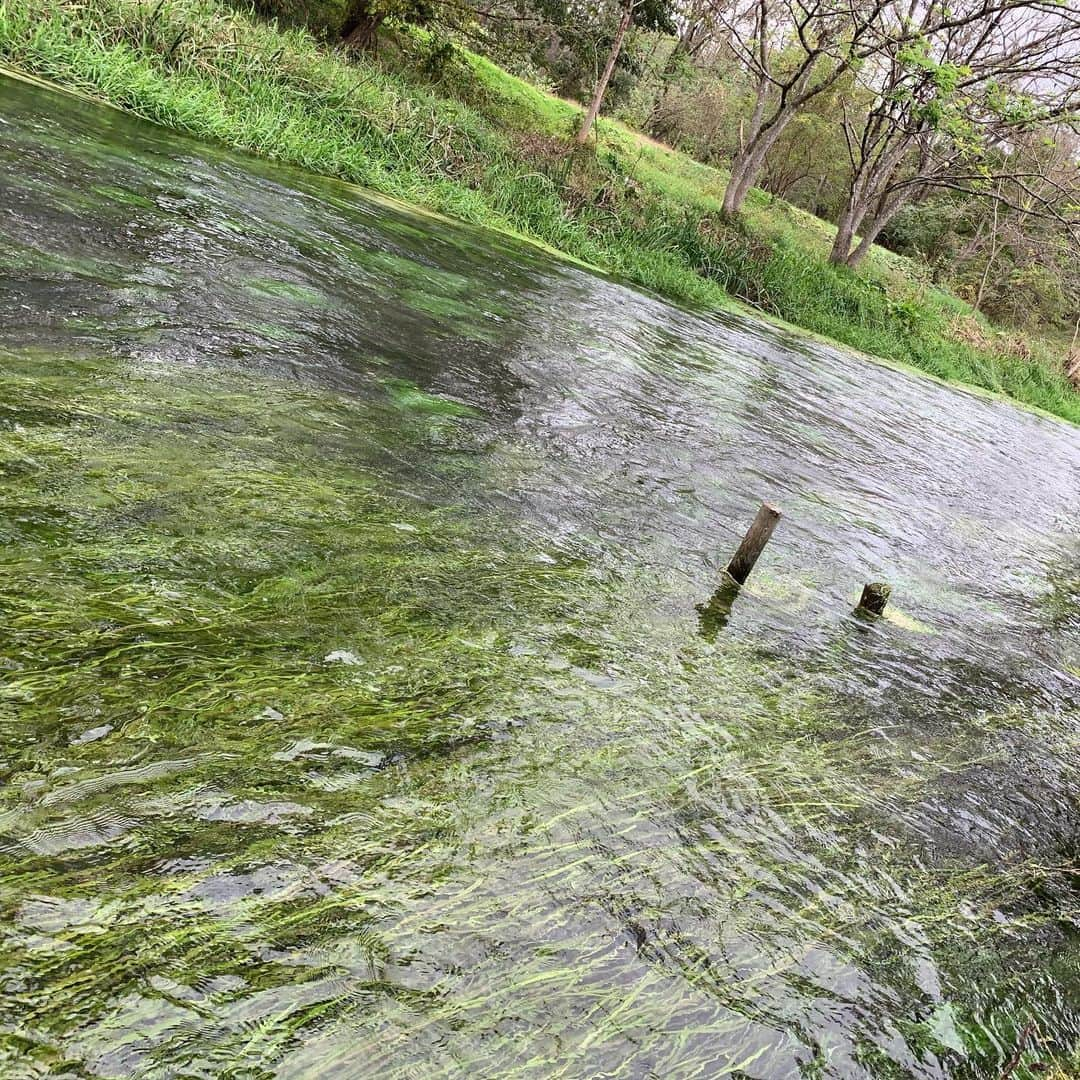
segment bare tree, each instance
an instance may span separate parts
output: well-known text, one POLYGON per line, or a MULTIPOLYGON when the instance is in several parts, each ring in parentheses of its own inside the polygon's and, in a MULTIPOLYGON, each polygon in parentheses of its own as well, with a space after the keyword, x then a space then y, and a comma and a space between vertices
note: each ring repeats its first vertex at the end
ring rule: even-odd
POLYGON ((712 14, 712 6, 717 0, 685 0, 676 4, 672 14, 676 32, 673 44, 658 75, 659 85, 650 108, 646 128, 656 134, 657 118, 661 115, 673 81, 683 61, 693 63, 699 60, 703 51, 714 41, 716 24, 712 14))
POLYGON ((962 200, 969 205, 968 216, 978 219, 970 240, 956 253, 949 271, 967 277, 973 306, 987 314, 1020 325, 1052 319, 1064 330, 1080 326, 1080 241, 1077 236, 1080 213, 1080 161, 1076 136, 1065 127, 1053 131, 1039 130, 1018 135, 1010 147, 1008 168, 999 168, 999 176, 986 196, 991 204, 990 212, 976 209, 977 200, 962 200))
POLYGON ((576 144, 584 144, 587 139, 602 105, 615 67, 623 48, 626 37, 632 24, 642 29, 673 33, 676 28, 672 16, 672 0, 619 0, 619 19, 605 65, 600 75, 591 101, 575 138, 576 144))
POLYGON ((751 115, 740 131, 739 147, 732 161, 730 178, 722 205, 727 215, 739 212, 770 151, 788 125, 808 102, 838 81, 881 46, 884 16, 890 5, 889 0, 751 0, 746 8, 730 10, 718 2, 713 8, 718 21, 727 31, 729 47, 756 87, 751 115))
POLYGON ((603 102, 613 72, 621 52, 626 35, 632 22, 637 0, 626 0, 623 6, 620 18, 606 62, 598 80, 592 99, 586 111, 581 125, 575 137, 575 142, 580 146, 586 142, 603 102))
POLYGON ((1021 172, 1030 166, 1008 150, 1020 131, 1057 122, 1080 106, 1080 18, 1059 6, 1036 1, 992 7, 984 0, 960 0, 946 23, 938 22, 936 5, 927 4, 920 13, 912 2, 905 36, 880 49, 864 70, 863 86, 870 105, 857 115, 846 109, 843 124, 851 166, 847 193, 830 258, 833 263, 857 266, 882 230, 906 204, 937 188, 960 188, 999 201, 1006 199, 1005 187, 993 182, 1008 177, 1022 191, 1030 213, 1059 214, 1054 202, 1021 172))
MULTIPOLYGON (((748 0, 747 7, 731 10, 720 0, 715 0, 714 16, 726 30, 730 49, 755 84, 754 103, 734 158, 723 204, 726 213, 737 214, 763 166, 768 153, 790 122, 816 97, 852 73, 875 72, 924 40, 949 40, 954 36, 991 46, 1003 29, 995 20, 1004 13, 1023 12, 1068 24, 1077 21, 1070 8, 1054 0, 958 0, 949 6, 930 0, 748 0), (969 31, 974 26, 985 33, 969 31)), ((1018 66, 1030 61, 1029 47, 1021 44, 1013 53, 1018 66)), ((1006 62, 999 71, 1003 78, 1016 74, 1006 62)))

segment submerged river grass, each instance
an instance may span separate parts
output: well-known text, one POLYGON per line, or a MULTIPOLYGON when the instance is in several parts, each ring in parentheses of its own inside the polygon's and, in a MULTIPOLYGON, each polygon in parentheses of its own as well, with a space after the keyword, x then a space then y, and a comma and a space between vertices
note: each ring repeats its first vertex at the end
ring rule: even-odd
POLYGON ((346 187, 228 155, 44 91, 0 81, 0 634, 0 986, 0 1073, 5 1077, 974 1077, 1072 1075, 1080 1037, 1076 880, 1080 689, 1080 441, 1074 429, 739 320, 703 319, 483 234, 372 203, 346 187), (723 617, 705 603, 759 500, 776 500, 786 516, 749 586, 723 617), (864 580, 894 584, 890 617, 869 623, 850 614, 864 580))

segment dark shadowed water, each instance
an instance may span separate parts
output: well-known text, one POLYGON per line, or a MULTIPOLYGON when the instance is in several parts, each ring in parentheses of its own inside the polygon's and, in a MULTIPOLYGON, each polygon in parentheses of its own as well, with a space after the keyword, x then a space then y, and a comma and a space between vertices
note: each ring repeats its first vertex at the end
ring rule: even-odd
POLYGON ((1080 435, 1075 428, 869 362, 743 318, 698 316, 488 234, 385 206, 346 186, 230 155, 47 91, 0 79, 0 1075, 6 1077, 299 1077, 938 1078, 1074 1075, 1080 1038, 1077 854, 1080 838, 1080 435), (785 517, 749 585, 732 605, 707 604, 726 560, 761 499, 781 506, 785 517), (863 582, 893 584, 887 619, 852 615, 863 582))

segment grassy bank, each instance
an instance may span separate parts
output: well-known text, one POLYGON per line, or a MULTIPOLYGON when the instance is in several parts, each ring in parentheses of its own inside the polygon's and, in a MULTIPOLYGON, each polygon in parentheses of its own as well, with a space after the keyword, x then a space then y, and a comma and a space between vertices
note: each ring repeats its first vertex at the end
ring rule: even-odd
POLYGON ((608 120, 599 126, 599 148, 568 155, 565 141, 578 116, 577 108, 509 75, 483 58, 458 50, 448 61, 417 32, 405 37, 383 61, 347 61, 299 29, 282 29, 211 0, 0 0, 0 59, 19 69, 89 93, 161 124, 363 185, 459 218, 523 235, 669 297, 719 307, 730 295, 799 326, 887 359, 908 363, 940 377, 991 389, 1080 423, 1080 400, 1049 350, 995 333, 959 300, 927 285, 908 262, 877 250, 859 275, 827 265, 828 226, 788 205, 755 192, 742 223, 730 223, 719 215, 725 176, 608 120))

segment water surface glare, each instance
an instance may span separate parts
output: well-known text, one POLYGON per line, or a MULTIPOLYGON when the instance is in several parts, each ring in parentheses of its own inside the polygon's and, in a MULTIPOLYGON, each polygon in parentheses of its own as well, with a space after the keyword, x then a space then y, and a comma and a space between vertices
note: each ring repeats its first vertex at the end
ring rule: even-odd
POLYGON ((0 79, 0 1076, 213 1077, 997 1078, 1021 1049, 1014 1078, 1072 1074, 1080 1038, 1076 869, 1080 816, 1080 438, 1076 429, 742 319, 697 316, 488 234, 382 205, 347 187, 194 143, 91 105, 0 79), (748 586, 732 605, 708 604, 722 567, 761 499, 786 515, 748 586), (851 614, 863 582, 892 583, 889 617, 869 622, 851 614))

